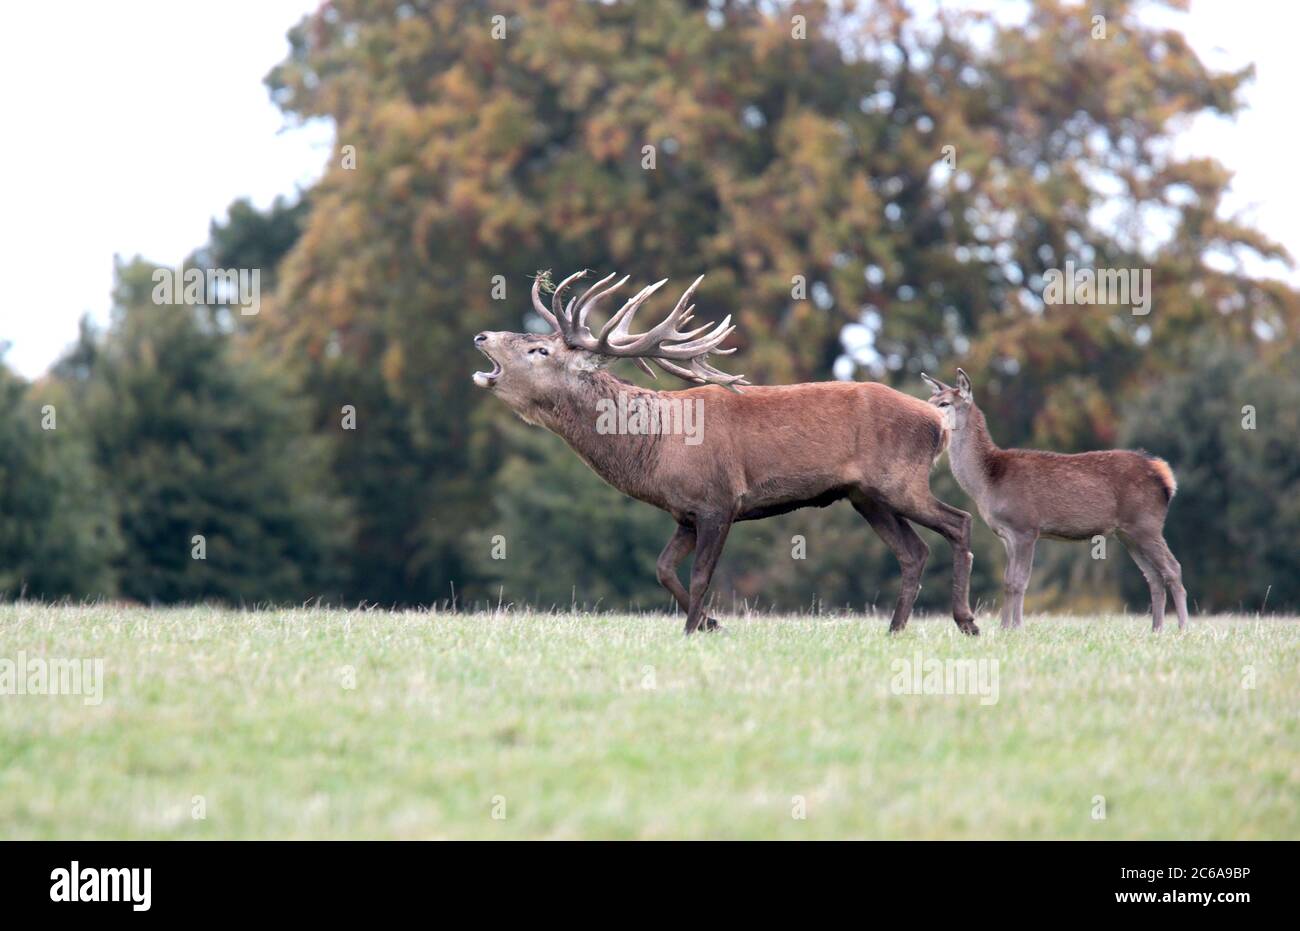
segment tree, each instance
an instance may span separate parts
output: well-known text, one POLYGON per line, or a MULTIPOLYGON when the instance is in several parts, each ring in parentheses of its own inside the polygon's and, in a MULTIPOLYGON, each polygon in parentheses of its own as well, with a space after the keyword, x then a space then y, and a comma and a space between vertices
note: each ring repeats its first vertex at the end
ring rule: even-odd
MULTIPOLYGON (((338 437, 335 467, 359 517, 356 596, 403 602, 495 597, 500 585, 543 591, 527 560, 486 566, 464 528, 485 528, 549 480, 552 459, 521 453, 488 398, 469 384, 476 330, 537 326, 524 294, 536 269, 616 268, 641 282, 709 273, 698 295, 702 314, 738 316, 736 369, 769 384, 859 374, 909 387, 920 368, 947 370, 960 358, 976 375, 996 435, 1006 445, 1031 441, 1065 451, 1114 444, 1125 405, 1149 384, 1185 364, 1190 335, 1204 329, 1259 352, 1268 335, 1294 331, 1299 305, 1293 290, 1222 269, 1222 258, 1285 253, 1244 224, 1219 216, 1228 174, 1212 160, 1179 160, 1168 145, 1176 120, 1203 112, 1234 114, 1250 70, 1215 74, 1176 31, 1147 25, 1137 2, 1110 2, 1100 36, 1090 9, 1052 0, 1034 2, 1021 23, 958 11, 919 21, 897 0, 860 4, 656 1, 592 3, 545 0, 457 3, 336 0, 291 30, 291 54, 267 79, 274 97, 291 117, 333 119, 338 148, 311 195, 302 234, 279 270, 279 293, 258 329, 266 343, 301 366, 318 426, 334 428, 342 404, 356 407, 358 430, 338 437), (1114 303, 1044 306, 1045 276, 1068 263, 1151 270, 1155 309, 1144 317, 1114 303)), ((772 547, 752 571, 761 579, 835 583, 830 561, 791 567, 785 547, 772 547)), ((574 529, 604 505, 594 475, 551 520, 574 529)), ((819 594, 829 602, 857 600, 894 577, 889 561, 876 571, 819 594)), ((616 560, 660 544, 641 540, 604 548, 588 577, 614 579, 626 571, 616 560)))
POLYGON ((77 598, 114 594, 115 586, 110 562, 119 551, 111 499, 99 492, 87 444, 79 433, 76 415, 52 387, 33 393, 0 362, 0 516, 0 596, 42 599, 77 598))
MULTIPOLYGON (((235 269, 258 273, 260 291, 269 297, 275 290, 279 265, 284 257, 298 241, 304 220, 308 213, 308 201, 304 196, 292 201, 278 196, 267 210, 260 210, 244 198, 230 203, 225 220, 211 222, 208 242, 185 261, 185 266, 205 269, 235 269)), ((228 312, 218 314, 229 328, 254 329, 257 315, 228 312)))
POLYGON ((207 307, 154 303, 154 265, 138 260, 118 266, 112 324, 101 338, 84 329, 81 343, 62 370, 84 369, 84 378, 71 383, 109 498, 115 501, 123 547, 116 561, 121 593, 144 602, 190 602, 213 598, 238 603, 281 602, 336 596, 342 582, 339 559, 347 543, 346 509, 333 490, 324 440, 310 435, 310 418, 289 380, 271 370, 244 345, 236 352, 231 335, 220 328, 207 307))
POLYGON ((1282 609, 1300 604, 1300 549, 1294 544, 1300 533, 1300 383, 1294 375, 1300 365, 1300 351, 1294 350, 1270 364, 1237 347, 1225 347, 1202 342, 1193 367, 1154 386, 1133 409, 1125 425, 1125 440, 1166 458, 1174 467, 1179 486, 1168 517, 1167 540, 1183 566, 1190 599, 1201 611, 1282 609))
POLYGON ((608 609, 634 606, 666 610, 671 598, 657 583, 653 564, 675 525, 669 516, 628 498, 607 485, 590 488, 588 467, 557 437, 519 425, 509 425, 511 456, 501 467, 494 519, 468 529, 465 544, 480 558, 477 567, 488 583, 488 596, 541 606, 598 605, 608 609))

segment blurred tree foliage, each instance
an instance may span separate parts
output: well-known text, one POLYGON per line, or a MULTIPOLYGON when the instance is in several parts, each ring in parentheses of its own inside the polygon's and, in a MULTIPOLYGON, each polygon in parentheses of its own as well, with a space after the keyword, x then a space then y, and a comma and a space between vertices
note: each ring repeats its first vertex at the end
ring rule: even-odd
MULTIPOLYGON (((1179 487, 1167 526, 1167 539, 1182 563, 1196 604, 1223 609, 1256 611, 1265 606, 1300 606, 1300 455, 1300 352, 1294 348, 1272 365, 1237 347, 1200 343, 1195 369, 1178 373, 1151 388, 1141 402, 1132 407, 1123 428, 1123 439, 1177 463, 1179 487)), ((1140 600, 1141 579, 1134 574, 1130 595, 1140 600)))
MULTIPOLYGON (((191 260, 206 267, 260 266, 267 291, 259 317, 164 315, 124 295, 115 328, 102 340, 84 338, 56 375, 96 372, 96 454, 127 502, 158 501, 154 534, 279 501, 311 541, 290 546, 299 568, 342 547, 345 598, 389 603, 520 602, 669 606, 654 579, 654 557, 672 529, 668 518, 605 487, 556 438, 521 424, 470 381, 475 331, 539 326, 526 295, 537 268, 621 270, 639 281, 708 275, 698 295, 701 318, 736 314, 740 352, 728 364, 761 384, 847 377, 878 379, 923 396, 917 373, 969 369, 998 441, 1072 451, 1139 439, 1189 474, 1172 512, 1175 526, 1212 526, 1224 488, 1197 477, 1206 451, 1172 442, 1179 428, 1132 419, 1184 399, 1211 346, 1232 346, 1250 372, 1279 372, 1300 311, 1295 291, 1245 272, 1247 260, 1288 259, 1281 249, 1221 207, 1230 175, 1214 160, 1179 158, 1171 144, 1178 126, 1196 114, 1234 115, 1250 71, 1216 73, 1144 8, 1186 4, 1033 2, 1019 21, 958 9, 920 18, 896 0, 869 3, 514 0, 331 0, 290 32, 290 54, 267 78, 273 97, 292 119, 331 119, 337 143, 323 176, 300 200, 261 211, 239 202, 191 260), (180 487, 221 464, 150 466, 153 421, 169 424, 166 441, 202 445, 209 417, 231 430, 252 404, 263 413, 240 495, 178 505, 180 487), (1154 302, 1148 316, 1114 304, 1043 306, 1044 275, 1066 264, 1151 270, 1154 302), (221 388, 186 429, 173 405, 195 368, 221 388), (341 532, 332 515, 333 486, 355 521, 341 532), (493 559, 495 536, 505 537, 506 559, 493 559), (121 427, 107 414, 124 403, 121 427)), ((851 509, 840 506, 737 527, 716 590, 765 608, 888 606, 898 583, 894 559, 851 509), (800 535, 808 558, 792 558, 800 535)), ((334 584, 298 568, 272 581, 277 550, 253 547, 235 578, 153 582, 151 555, 125 556, 122 589, 153 597, 310 597, 334 584)), ((1116 559, 1099 566, 1084 548, 1045 548, 1036 580, 1040 605, 1143 603, 1116 559)), ((1225 574, 1202 594, 1195 578, 1232 544, 1184 541, 1189 586, 1203 607, 1249 606, 1263 577, 1225 574)), ((974 587, 987 605, 1001 587, 1002 547, 977 525, 974 587)), ((1300 458, 1278 418, 1264 421, 1231 455, 1300 458)), ((929 535, 933 553, 920 604, 940 610, 946 602, 948 548, 929 535)), ((942 466, 933 484, 944 499, 971 508, 942 466)), ((1251 518, 1285 523, 1285 509, 1263 497, 1251 518)), ((126 549, 163 545, 160 538, 127 532, 126 549)), ((1271 554, 1259 572, 1288 567, 1271 554)))
POLYGON ((154 304, 154 265, 138 260, 118 266, 112 322, 102 337, 83 325, 81 341, 59 368, 91 443, 107 498, 114 503, 122 545, 115 563, 120 594, 146 603, 215 600, 246 604, 297 601, 318 596, 337 598, 343 590, 343 564, 348 538, 346 503, 333 493, 326 439, 310 435, 308 411, 288 380, 251 353, 234 351, 231 334, 217 323, 227 315, 204 306, 154 304), (195 535, 203 536, 203 558, 195 558, 195 535))
POLYGON ((98 487, 84 428, 56 389, 32 393, 0 364, 0 518, 0 597, 26 597, 42 599, 79 598, 114 594, 115 582, 111 562, 120 551, 111 501, 98 487))
MULTIPOLYGON (((1027 21, 1010 24, 968 11, 915 20, 902 4, 473 2, 458 4, 337 0, 292 30, 291 55, 267 80, 287 114, 335 121, 338 148, 313 196, 302 237, 281 268, 281 287, 261 336, 299 362, 325 427, 343 403, 357 404, 362 428, 340 439, 335 468, 360 517, 359 573, 371 598, 424 601, 446 598, 454 584, 465 598, 668 602, 653 580, 653 557, 669 530, 666 519, 618 499, 552 438, 513 428, 509 413, 471 385, 470 336, 479 329, 537 326, 527 307, 528 275, 538 268, 622 270, 640 281, 708 273, 699 302, 711 317, 738 314, 742 353, 732 361, 758 381, 787 382, 855 373, 916 391, 915 373, 962 361, 975 372, 996 433, 1005 445, 1031 441, 1067 451, 1116 443, 1124 405, 1165 373, 1191 363, 1189 336, 1205 329, 1243 347, 1292 330, 1297 299, 1286 287, 1252 279, 1230 260, 1282 251, 1218 209, 1229 176, 1216 162, 1175 158, 1169 143, 1178 119, 1206 111, 1232 115, 1249 72, 1213 73, 1176 32, 1146 24, 1135 3, 1106 3, 1105 38, 1096 37, 1092 10, 1048 0, 1032 4, 1027 21), (1112 306, 1042 306, 1043 273, 1070 260, 1079 265, 1152 268, 1155 302, 1149 317, 1112 306), (496 531, 508 537, 509 558, 490 559, 496 531)), ((738 530, 724 562, 723 590, 789 605, 875 603, 897 583, 893 560, 853 513, 805 512, 738 530), (806 530, 809 559, 791 559, 791 537, 806 530)), ((991 598, 1000 584, 1001 549, 983 536, 976 591, 991 598)), ((927 585, 922 603, 941 606, 944 585, 927 585)), ((934 546, 934 574, 942 573, 947 547, 934 546)))
MULTIPOLYGON (((276 288, 278 268, 285 255, 292 249, 301 234, 302 225, 309 211, 310 200, 306 195, 293 200, 277 197, 269 209, 260 211, 246 199, 237 200, 229 206, 225 220, 210 224, 209 241, 186 260, 185 266, 205 269, 258 269, 260 273, 259 287, 264 294, 272 294, 276 288)), ((257 323, 257 316, 230 312, 223 308, 211 308, 227 328, 250 329, 257 323)))

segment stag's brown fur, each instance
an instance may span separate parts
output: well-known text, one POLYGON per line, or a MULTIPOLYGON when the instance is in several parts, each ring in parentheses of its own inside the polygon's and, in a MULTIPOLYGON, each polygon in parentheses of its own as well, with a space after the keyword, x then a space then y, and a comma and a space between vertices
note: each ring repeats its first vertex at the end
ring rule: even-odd
POLYGON ((978 634, 968 602, 970 515, 937 500, 929 490, 929 473, 946 440, 940 414, 924 402, 875 383, 818 383, 776 387, 748 387, 740 394, 715 385, 659 393, 634 386, 602 370, 604 359, 583 348, 570 346, 562 337, 490 332, 476 336, 476 345, 495 362, 493 372, 477 374, 476 383, 488 388, 526 420, 556 432, 601 477, 618 490, 669 512, 679 526, 658 560, 657 576, 687 615, 686 633, 717 622, 705 616, 705 597, 731 524, 848 499, 897 554, 903 578, 890 629, 902 630, 912 610, 929 550, 907 521, 914 521, 943 535, 954 549, 953 617, 964 632, 978 634), (681 434, 631 435, 598 432, 598 402, 616 401, 619 395, 703 402, 702 442, 691 446, 681 434), (693 550, 696 554, 688 589, 677 578, 677 566, 693 550))
POLYGON ((1138 451, 1117 450, 1067 454, 1030 450, 999 448, 990 435, 984 415, 973 400, 969 379, 960 368, 957 388, 929 379, 934 393, 929 403, 942 412, 950 433, 949 463, 959 484, 975 501, 981 517, 1003 541, 1008 554, 1002 620, 1003 628, 1022 625, 1023 605, 1037 538, 1084 540, 1114 534, 1121 539, 1143 572, 1151 593, 1154 630, 1162 627, 1167 588, 1173 595, 1181 629, 1186 625, 1186 595, 1179 565, 1163 538, 1163 526, 1176 486, 1172 470, 1165 461, 1138 451))

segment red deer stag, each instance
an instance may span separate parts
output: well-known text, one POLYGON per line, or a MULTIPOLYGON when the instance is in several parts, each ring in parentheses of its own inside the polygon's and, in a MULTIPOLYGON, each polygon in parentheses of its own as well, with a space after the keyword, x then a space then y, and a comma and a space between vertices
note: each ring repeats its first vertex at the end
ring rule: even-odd
POLYGON ((946 441, 939 413, 922 401, 879 384, 835 382, 749 388, 743 376, 726 374, 709 365, 708 355, 733 352, 717 348, 733 329, 729 319, 683 332, 694 308, 690 300, 703 277, 694 281, 664 320, 640 335, 630 332, 635 312, 665 281, 645 287, 613 314, 597 335, 587 326, 590 313, 626 280, 607 276, 565 305, 561 295, 586 272, 577 272, 556 286, 549 309, 542 300, 540 277, 531 290, 534 309, 556 332, 545 335, 504 332, 479 332, 474 345, 494 363, 490 371, 474 373, 475 384, 491 391, 526 421, 554 431, 605 481, 625 494, 668 511, 679 525, 657 561, 657 577, 686 615, 685 633, 718 628, 716 620, 705 616, 705 598, 732 522, 757 519, 847 498, 896 554, 903 577, 889 630, 904 629, 919 589, 928 550, 909 520, 943 535, 953 548, 952 613, 960 630, 979 634, 968 601, 971 516, 934 498, 928 476, 946 441), (643 389, 607 373, 603 367, 616 358, 631 358, 653 375, 647 362, 702 386, 671 392, 643 389), (661 427, 671 411, 694 410, 700 431, 693 436, 661 427), (651 414, 617 429, 605 415, 613 409, 651 414), (679 581, 676 567, 692 551, 696 552, 688 590, 679 581))
POLYGON ((974 401, 968 376, 959 368, 956 388, 922 374, 933 392, 929 403, 942 412, 949 435, 949 462, 956 481, 975 501, 981 517, 1002 540, 1008 554, 1001 627, 1021 627, 1024 598, 1038 537, 1078 541, 1113 534, 1121 539, 1149 583, 1154 631, 1162 628, 1167 589, 1173 594, 1180 630, 1186 626, 1187 610, 1180 565, 1164 540, 1163 525, 1177 485, 1167 462, 1139 451, 1115 450, 1069 454, 1017 449, 1001 450, 990 436, 984 415, 974 401))

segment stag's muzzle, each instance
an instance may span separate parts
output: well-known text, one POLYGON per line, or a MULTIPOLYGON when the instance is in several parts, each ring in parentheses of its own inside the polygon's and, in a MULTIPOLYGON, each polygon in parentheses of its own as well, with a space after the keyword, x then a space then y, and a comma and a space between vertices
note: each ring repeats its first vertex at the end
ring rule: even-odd
POLYGON ((491 333, 481 332, 474 337, 475 346, 493 363, 493 368, 489 371, 476 371, 473 375, 473 380, 476 385, 483 388, 493 388, 502 373, 502 367, 499 361, 491 355, 488 349, 491 339, 491 333))

